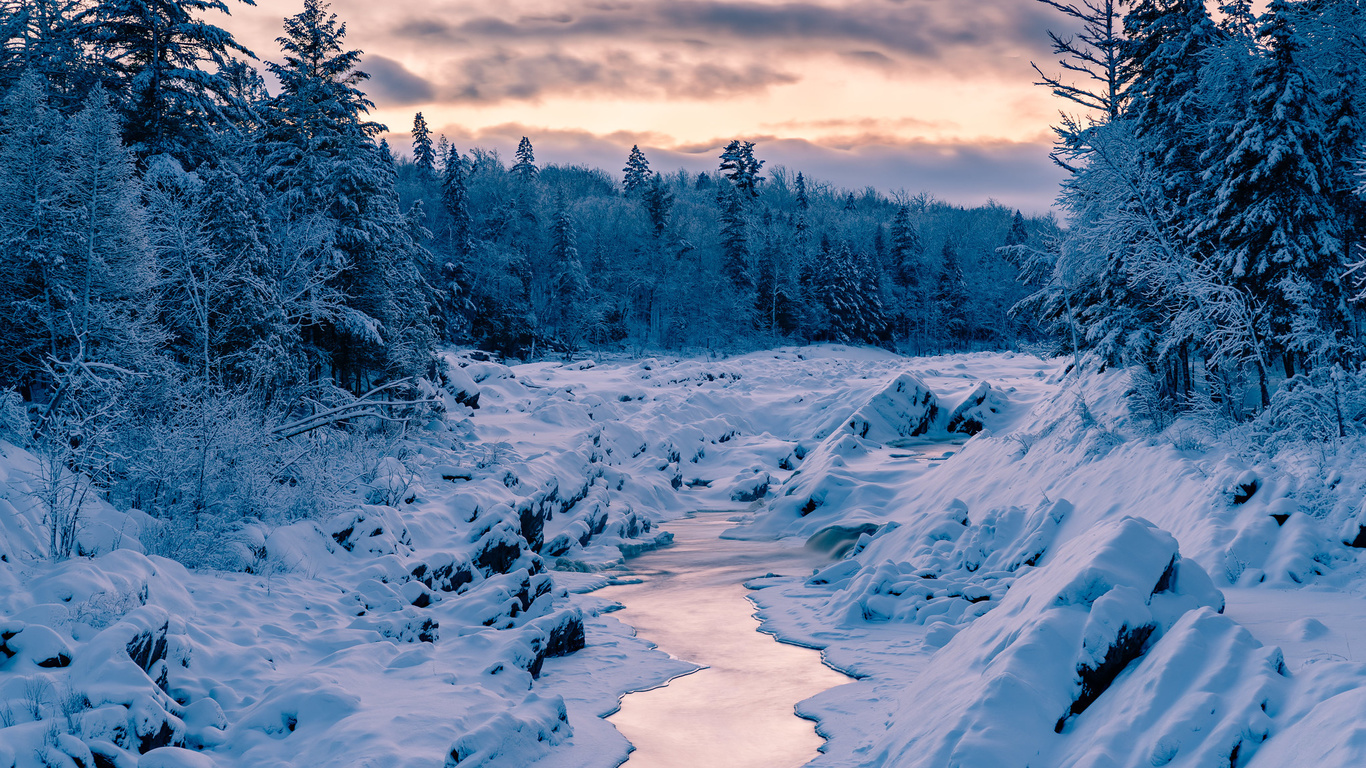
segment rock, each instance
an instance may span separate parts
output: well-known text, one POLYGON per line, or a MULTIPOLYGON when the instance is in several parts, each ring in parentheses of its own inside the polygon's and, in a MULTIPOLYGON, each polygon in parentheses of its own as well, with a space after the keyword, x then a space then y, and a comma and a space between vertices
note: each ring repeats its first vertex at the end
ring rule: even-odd
POLYGON ((952 410, 946 427, 948 432, 975 435, 982 431, 991 417, 1000 414, 1006 403, 1005 396, 991 387, 986 381, 978 383, 965 399, 952 410))
POLYGON ((863 535, 873 535, 879 530, 880 526, 870 523, 866 523, 858 526, 845 526, 835 525, 824 528, 811 536, 806 543, 806 547, 826 554, 835 559, 842 559, 863 535))
POLYGON ((923 435, 932 428, 939 412, 938 398, 924 383, 910 373, 902 373, 855 412, 844 424, 845 431, 859 437, 879 442, 923 435))
POLYGON ((1260 481, 1256 474, 1251 471, 1247 471, 1242 474, 1235 484, 1231 494, 1233 504, 1238 505, 1248 502, 1260 488, 1260 481))

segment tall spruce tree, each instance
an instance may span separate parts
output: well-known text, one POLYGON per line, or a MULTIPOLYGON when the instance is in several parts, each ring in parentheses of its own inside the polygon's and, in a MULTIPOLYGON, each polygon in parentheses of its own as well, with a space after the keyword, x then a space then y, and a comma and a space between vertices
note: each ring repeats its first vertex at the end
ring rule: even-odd
POLYGON ((722 230, 722 272, 736 291, 744 295, 750 294, 754 287, 754 282, 750 264, 748 226, 741 201, 741 194, 738 189, 726 192, 721 218, 722 230))
POLYGON ((411 133, 414 162, 427 178, 434 178, 436 174, 436 168, 437 158, 433 148, 430 130, 422 113, 418 112, 415 116, 411 133))
POLYGON ((0 358, 0 375, 4 381, 29 384, 42 369, 43 360, 58 356, 68 328, 60 313, 67 302, 69 288, 65 283, 64 233, 63 178, 60 162, 63 121, 48 100, 46 84, 40 74, 28 73, 6 95, 0 115, 0 346, 6 351, 0 358))
POLYGON ((576 350, 583 340, 590 326, 588 301, 589 287, 584 268, 579 256, 576 231, 565 198, 561 195, 557 200, 551 235, 551 261, 554 271, 549 311, 552 327, 568 353, 576 350))
POLYGON ((234 54, 252 55, 229 32, 202 19, 206 12, 231 13, 225 0, 108 0, 92 5, 88 20, 91 40, 106 71, 116 77, 124 108, 124 134, 127 142, 142 156, 167 152, 198 160, 205 151, 204 141, 207 131, 232 127, 236 117, 247 109, 224 76, 234 54))
POLYGON ((369 76, 357 69, 361 52, 342 48, 346 29, 320 0, 305 0, 304 11, 285 20, 285 35, 279 39, 285 61, 267 65, 280 82, 280 93, 269 104, 267 126, 267 178, 284 202, 280 215, 297 225, 319 216, 329 232, 313 257, 334 265, 335 276, 328 285, 343 299, 335 306, 323 306, 318 316, 307 319, 315 357, 312 369, 356 390, 367 390, 375 374, 398 374, 426 364, 421 339, 429 335, 418 263, 425 259, 404 216, 398 211, 394 170, 373 138, 383 127, 364 118, 373 105, 358 88, 369 76))
MULTIPOLYGON (((1294 26, 1294 6, 1284 0, 1273 0, 1257 31, 1266 48, 1254 74, 1252 97, 1244 118, 1209 151, 1215 164, 1206 172, 1213 192, 1212 210, 1198 228, 1216 244, 1215 262, 1234 284, 1265 300, 1275 321, 1261 332, 1287 352, 1316 359, 1336 359, 1340 353, 1346 319, 1340 315, 1340 242, 1335 213, 1329 204, 1331 162, 1323 129, 1322 103, 1309 70, 1305 42, 1294 26)), ((1288 373, 1293 370, 1286 355, 1288 373)))
POLYGON ((633 145, 626 165, 623 170, 624 174, 623 189, 628 196, 641 191, 650 180, 651 176, 648 160, 638 146, 633 145))
POLYGON ((761 172, 764 161, 755 159, 753 152, 755 143, 747 141, 733 140, 726 147, 721 156, 720 170, 742 196, 749 198, 758 197, 758 188, 763 179, 761 172))
POLYGON ((534 150, 530 138, 523 136, 520 141, 515 154, 516 162, 510 170, 525 182, 529 182, 538 176, 539 170, 535 163, 534 150))

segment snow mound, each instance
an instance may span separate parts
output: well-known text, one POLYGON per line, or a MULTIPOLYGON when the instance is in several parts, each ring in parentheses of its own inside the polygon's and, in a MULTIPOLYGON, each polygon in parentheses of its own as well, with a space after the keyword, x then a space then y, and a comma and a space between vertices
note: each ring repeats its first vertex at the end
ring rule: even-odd
POLYGON ((951 765, 1003 768, 1043 764, 1060 731, 1101 697, 1124 669, 1152 646, 1184 613, 1202 607, 1222 607, 1222 598, 1196 564, 1180 559, 1175 539, 1144 521, 1128 518, 1100 526, 1069 542, 1050 557, 1047 564, 1021 577, 997 608, 958 632, 933 658, 926 671, 907 688, 877 756, 889 767, 910 768, 951 765))
POLYGON ((940 410, 938 397, 917 377, 909 373, 901 373, 845 420, 841 430, 845 433, 882 443, 904 438, 924 435, 934 427, 940 410))

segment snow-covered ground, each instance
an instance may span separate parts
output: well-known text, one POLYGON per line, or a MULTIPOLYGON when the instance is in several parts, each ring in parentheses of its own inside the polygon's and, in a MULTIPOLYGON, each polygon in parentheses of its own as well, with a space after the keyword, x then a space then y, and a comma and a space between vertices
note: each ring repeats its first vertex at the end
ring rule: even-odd
POLYGON ((1361 452, 1290 449, 1256 462, 1186 440, 1153 438, 1126 411, 1126 373, 1065 375, 1066 363, 1007 353, 909 359, 874 350, 825 346, 762 352, 720 361, 662 359, 507 366, 453 353, 447 419, 429 426, 406 465, 386 465, 376 476, 392 506, 367 505, 334 519, 253 524, 222 546, 242 549, 252 573, 193 572, 142 551, 147 520, 102 508, 88 517, 81 559, 50 565, 39 513, 30 495, 32 456, 0 443, 0 768, 46 765, 131 765, 616 766, 630 747, 605 719, 625 691, 651 687, 692 668, 636 637, 594 590, 608 583, 623 555, 667 543, 657 526, 692 509, 735 509, 747 518, 725 535, 739 539, 797 538, 849 557, 812 573, 789 573, 749 582, 767 632, 823 650, 827 663, 857 678, 800 704, 829 740, 814 766, 1344 766, 1365 764, 1366 650, 1366 580, 1355 548, 1366 481, 1361 452))

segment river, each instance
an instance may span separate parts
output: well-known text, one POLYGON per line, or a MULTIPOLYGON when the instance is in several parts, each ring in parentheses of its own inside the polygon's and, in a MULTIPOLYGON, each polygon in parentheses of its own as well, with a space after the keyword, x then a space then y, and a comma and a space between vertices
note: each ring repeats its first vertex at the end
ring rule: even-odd
POLYGON ((743 581, 772 572, 790 575, 806 574, 830 560, 804 549, 799 542, 752 542, 720 539, 720 534, 733 525, 734 512, 699 512, 664 526, 675 535, 674 545, 633 558, 628 565, 641 582, 609 586, 598 593, 626 606, 615 615, 668 654, 705 667, 656 689, 625 695, 619 711, 608 718, 635 747, 625 768, 795 768, 816 757, 823 742, 811 723, 794 715, 795 703, 831 687, 849 682, 850 678, 823 665, 818 651, 781 643, 760 632, 743 581))

